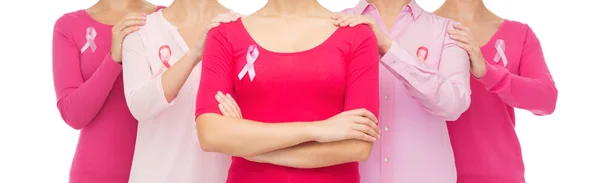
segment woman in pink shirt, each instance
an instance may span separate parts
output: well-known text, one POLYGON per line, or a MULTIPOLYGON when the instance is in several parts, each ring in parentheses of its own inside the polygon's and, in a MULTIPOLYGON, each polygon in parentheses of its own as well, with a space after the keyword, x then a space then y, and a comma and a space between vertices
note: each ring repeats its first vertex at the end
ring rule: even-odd
POLYGON ((448 0, 434 13, 438 15, 451 18, 462 23, 454 25, 456 29, 449 32, 450 37, 469 53, 471 64, 471 80, 472 100, 470 108, 455 122, 449 122, 448 127, 455 156, 459 183, 525 183, 524 166, 519 141, 514 129, 515 125, 514 108, 525 109, 537 115, 547 115, 554 112, 557 99, 557 90, 544 58, 540 42, 530 27, 526 24, 501 18, 487 9, 482 0, 469 1, 448 0))
POLYGON ((125 101, 121 71, 121 46, 124 36, 139 29, 145 23, 145 14, 156 11, 159 7, 142 0, 129 0, 117 1, 101 0, 88 9, 67 13, 57 20, 54 27, 53 42, 53 71, 55 90, 58 101, 57 106, 64 121, 73 128, 81 131, 72 165, 69 179, 71 183, 127 183, 133 155, 137 123, 129 111, 125 101))
POLYGON ((230 162, 230 157, 217 153, 202 152, 198 141, 194 119, 195 101, 198 90, 201 69, 200 65, 204 40, 207 31, 223 22, 228 22, 238 18, 237 13, 226 14, 229 10, 221 5, 215 0, 175 0, 170 6, 148 16, 146 23, 140 30, 127 36, 123 44, 123 69, 125 93, 125 97, 130 110, 135 118, 139 121, 134 155, 129 183, 223 183, 227 177, 227 172, 230 162))

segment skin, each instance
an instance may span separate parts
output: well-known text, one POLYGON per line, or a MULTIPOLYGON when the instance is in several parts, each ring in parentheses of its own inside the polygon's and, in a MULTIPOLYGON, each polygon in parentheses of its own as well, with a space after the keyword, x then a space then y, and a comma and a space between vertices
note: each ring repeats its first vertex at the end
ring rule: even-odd
POLYGON ((458 45, 469 53, 471 64, 471 72, 476 78, 480 78, 484 76, 486 72, 486 62, 483 58, 480 50, 480 46, 485 45, 496 32, 504 20, 504 19, 491 12, 485 5, 482 0, 446 0, 444 4, 433 13, 440 16, 449 18, 462 23, 453 25, 457 30, 450 30, 449 33, 451 38, 457 41, 458 45))
MULTIPOLYGON (((217 114, 204 114, 197 117, 198 135, 202 148, 206 151, 219 152, 235 156, 244 157, 251 161, 274 164, 284 166, 300 168, 317 168, 350 162, 363 161, 367 159, 372 148, 372 142, 379 137, 379 133, 376 116, 366 109, 360 109, 343 112, 324 121, 301 122, 265 123, 247 120, 243 119, 239 108, 231 96, 218 92, 215 97, 224 116, 217 114)), ((332 23, 331 17, 333 13, 323 7, 315 0, 270 0, 263 8, 252 15, 242 18, 243 23, 253 39, 265 49, 276 52, 297 52, 307 50, 321 43, 331 35, 337 28, 332 23)))
POLYGON ((175 0, 172 5, 162 10, 165 19, 175 26, 190 49, 183 57, 162 74, 162 82, 165 98, 170 103, 177 95, 195 66, 201 61, 203 47, 205 38, 208 31, 213 28, 218 26, 222 22, 230 22, 240 18, 238 14, 231 12, 226 8, 219 4, 217 0, 175 0))
POLYGON ((156 11, 157 6, 142 0, 100 0, 95 4, 86 10, 89 15, 95 20, 104 24, 110 25, 114 25, 112 31, 111 58, 117 63, 121 64, 122 60, 122 43, 125 36, 135 31, 139 30, 139 28, 145 24, 146 16, 148 14, 156 11))

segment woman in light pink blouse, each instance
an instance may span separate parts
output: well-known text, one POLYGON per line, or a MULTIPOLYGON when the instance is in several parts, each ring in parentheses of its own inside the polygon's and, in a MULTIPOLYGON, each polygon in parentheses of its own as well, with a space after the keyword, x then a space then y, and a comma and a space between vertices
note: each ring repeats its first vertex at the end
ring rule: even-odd
POLYGON ((448 129, 455 156, 458 178, 458 183, 525 183, 524 166, 519 141, 514 129, 515 125, 514 108, 525 109, 537 115, 547 115, 554 112, 557 99, 557 90, 545 60, 540 42, 529 25, 515 21, 507 20, 496 15, 487 9, 482 0, 469 1, 448 0, 434 13, 438 15, 450 18, 463 23, 454 25, 456 29, 449 32, 450 37, 469 53, 471 64, 471 80, 472 100, 470 108, 456 121, 448 123, 448 129))
POLYGON ((54 28, 52 51, 54 84, 57 98, 57 106, 64 121, 71 127, 80 131, 79 139, 71 168, 69 183, 124 183, 128 181, 133 153, 136 134, 137 122, 130 113, 125 102, 121 71, 121 46, 124 36, 139 29, 145 23, 145 14, 153 12, 160 8, 143 0, 127 0, 117 1, 101 0, 89 8, 76 11, 65 14, 56 21, 54 28))
POLYGON ((175 0, 172 5, 148 16, 146 23, 140 30, 127 36, 123 44, 123 65, 125 97, 130 110, 135 118, 139 121, 134 155, 129 183, 224 183, 231 158, 221 154, 202 152, 196 133, 194 110, 196 94, 199 86, 200 68, 204 39, 207 31, 223 22, 228 22, 236 19, 240 16, 234 13, 228 14, 229 10, 221 5, 215 0, 175 0))

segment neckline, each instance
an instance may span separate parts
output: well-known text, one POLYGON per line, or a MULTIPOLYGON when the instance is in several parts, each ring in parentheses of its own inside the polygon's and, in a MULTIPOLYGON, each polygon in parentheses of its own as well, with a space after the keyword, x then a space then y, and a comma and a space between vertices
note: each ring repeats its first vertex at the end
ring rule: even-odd
POLYGON ((493 41, 497 39, 498 35, 503 29, 505 26, 509 21, 507 19, 503 19, 500 25, 497 29, 496 31, 485 44, 480 47, 480 49, 481 49, 488 46, 489 45, 491 45, 493 41))
POLYGON ((188 52, 190 48, 188 46, 184 39, 179 32, 178 28, 173 24, 166 19, 162 11, 164 9, 161 9, 157 11, 156 14, 160 20, 161 24, 167 28, 169 33, 174 40, 175 40, 177 44, 180 48, 182 50, 185 52, 188 52))
POLYGON ((293 55, 309 53, 319 49, 319 48, 324 46, 339 33, 342 28, 341 27, 337 27, 335 31, 324 40, 320 43, 308 49, 294 52, 282 52, 274 51, 267 49, 263 47, 255 40, 247 29, 243 22, 243 18, 239 18, 235 23, 239 24, 239 25, 243 31, 243 34, 249 38, 259 50, 264 51, 277 55, 293 55))

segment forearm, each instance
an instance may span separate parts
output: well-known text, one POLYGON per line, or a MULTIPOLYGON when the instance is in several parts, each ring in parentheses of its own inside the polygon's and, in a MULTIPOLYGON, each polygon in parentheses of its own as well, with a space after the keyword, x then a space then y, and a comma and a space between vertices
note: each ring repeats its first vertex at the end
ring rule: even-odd
MULTIPOLYGON (((57 106, 63 119, 65 120, 68 125, 75 129, 80 129, 84 127, 95 118, 102 108, 111 91, 116 80, 121 72, 121 66, 113 61, 109 55, 107 55, 101 64, 89 79, 77 86, 69 86, 67 87, 55 85, 57 91, 58 101, 57 106)), ((64 83, 58 80, 66 79, 69 80, 74 78, 62 78, 60 73, 56 73, 55 69, 55 84, 64 83)))
POLYGON ((233 156, 244 157, 249 157, 284 148, 293 146, 304 142, 313 141, 314 139, 311 134, 311 128, 314 123, 300 122, 266 123, 228 117, 213 113, 207 113, 199 116, 196 121, 198 136, 202 149, 209 152, 218 152, 233 156))
POLYGON ((187 54, 178 61, 178 62, 171 67, 162 74, 162 87, 165 99, 170 102, 175 99, 180 90, 185 83, 189 76, 192 71, 198 63, 198 59, 194 57, 187 54))
POLYGON ((437 68, 432 68, 407 52, 398 43, 391 43, 390 47, 380 46, 380 50, 387 51, 382 58, 381 61, 386 68, 400 81, 406 85, 410 94, 419 100, 425 109, 431 114, 442 117, 446 120, 455 120, 470 106, 470 99, 469 68, 468 55, 461 48, 446 46, 437 68))
POLYGON ((308 142, 295 146, 262 154, 247 159, 258 162, 267 163, 288 167, 301 168, 317 168, 331 166, 345 163, 354 162, 366 161, 370 155, 373 144, 369 142, 354 140, 345 140, 341 141, 328 143, 308 142))
POLYGON ((542 74, 543 77, 529 78, 510 73, 507 68, 495 65, 492 65, 488 63, 486 73, 479 81, 482 82, 488 91, 495 93, 506 103, 510 106, 531 111, 533 113, 539 115, 544 115, 553 113, 555 110, 558 92, 552 79, 549 73, 547 74, 542 74))

